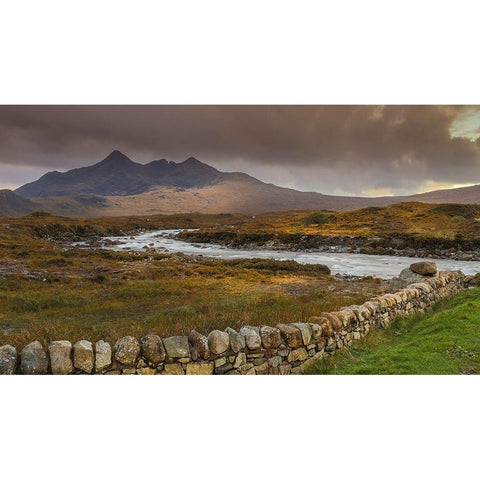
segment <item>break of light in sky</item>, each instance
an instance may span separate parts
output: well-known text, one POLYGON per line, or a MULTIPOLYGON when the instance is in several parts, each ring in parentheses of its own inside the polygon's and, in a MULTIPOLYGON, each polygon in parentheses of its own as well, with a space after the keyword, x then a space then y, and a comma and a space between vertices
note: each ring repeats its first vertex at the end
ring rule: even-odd
POLYGON ((480 112, 477 107, 470 107, 458 116, 452 124, 450 131, 452 137, 465 137, 473 141, 478 139, 480 136, 480 112))

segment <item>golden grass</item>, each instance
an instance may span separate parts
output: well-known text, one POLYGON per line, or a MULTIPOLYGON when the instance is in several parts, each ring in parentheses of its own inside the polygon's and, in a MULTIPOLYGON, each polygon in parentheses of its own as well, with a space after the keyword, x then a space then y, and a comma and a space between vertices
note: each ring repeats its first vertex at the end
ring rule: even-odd
MULTIPOLYGON (((333 212, 322 212, 329 220, 319 224, 311 223, 312 212, 299 211, 266 213, 239 220, 234 228, 238 233, 268 232, 294 234, 337 236, 341 235, 370 237, 392 235, 425 235, 434 237, 453 238, 458 234, 480 238, 480 205, 440 204, 429 204, 417 202, 410 202, 383 207, 371 207, 353 211, 333 212)), ((216 229, 223 230, 222 226, 216 229)))
POLYGON ((30 215, 20 219, 0 219, 0 344, 11 344, 20 349, 32 340, 40 340, 46 345, 50 340, 67 339, 74 342, 80 339, 115 341, 126 334, 140 337, 148 332, 164 336, 186 334, 193 328, 206 333, 216 328, 223 329, 227 326, 238 328, 246 324, 255 325, 307 320, 310 316, 353 303, 360 303, 386 289, 386 284, 368 280, 358 282, 336 281, 317 266, 269 260, 254 261, 250 260, 223 261, 157 253, 151 251, 134 253, 70 248, 63 242, 50 239, 69 239, 142 228, 167 228, 191 226, 221 226, 226 222, 245 221, 243 216, 188 216, 87 220, 75 220, 52 216, 30 215))

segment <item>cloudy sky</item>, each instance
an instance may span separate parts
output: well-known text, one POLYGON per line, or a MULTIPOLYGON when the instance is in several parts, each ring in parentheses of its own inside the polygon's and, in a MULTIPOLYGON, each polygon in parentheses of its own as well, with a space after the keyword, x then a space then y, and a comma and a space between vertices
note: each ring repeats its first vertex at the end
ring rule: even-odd
POLYGON ((99 162, 116 148, 134 160, 143 163, 162 158, 179 162, 193 156, 224 171, 242 171, 265 181, 306 191, 317 191, 322 193, 373 196, 377 195, 408 194, 480 183, 480 107, 439 106, 77 106, 0 106, 0 188, 15 188, 51 170, 62 171, 99 162))

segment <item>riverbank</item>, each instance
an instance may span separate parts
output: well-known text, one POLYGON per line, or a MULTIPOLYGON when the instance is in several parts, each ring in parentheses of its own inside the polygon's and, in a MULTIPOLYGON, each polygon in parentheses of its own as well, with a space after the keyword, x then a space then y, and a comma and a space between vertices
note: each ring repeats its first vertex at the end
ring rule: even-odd
MULTIPOLYGON (((333 275, 345 278, 374 277, 385 279, 390 279, 398 276, 403 269, 409 266, 412 262, 421 260, 420 258, 383 255, 370 255, 366 254, 321 252, 313 250, 308 251, 282 250, 276 250, 270 247, 253 247, 247 248, 231 247, 210 243, 192 243, 178 239, 179 230, 161 230, 141 234, 104 238, 94 246, 88 242, 82 242, 79 248, 103 248, 119 252, 145 252, 188 255, 198 258, 206 258, 226 260, 253 259, 265 261, 272 260, 283 262, 293 261, 301 265, 324 265, 328 267, 333 275)), ((462 270, 465 274, 474 275, 480 271, 480 265, 476 262, 447 259, 436 260, 440 270, 462 270)))
POLYGON ((381 237, 372 237, 332 236, 305 234, 295 234, 271 232, 247 233, 241 233, 230 230, 219 231, 198 230, 178 232, 177 238, 186 242, 216 244, 232 248, 254 249, 259 248, 267 248, 275 250, 314 252, 347 253, 440 259, 448 259, 466 261, 480 261, 480 241, 465 239, 435 239, 404 235, 381 237))

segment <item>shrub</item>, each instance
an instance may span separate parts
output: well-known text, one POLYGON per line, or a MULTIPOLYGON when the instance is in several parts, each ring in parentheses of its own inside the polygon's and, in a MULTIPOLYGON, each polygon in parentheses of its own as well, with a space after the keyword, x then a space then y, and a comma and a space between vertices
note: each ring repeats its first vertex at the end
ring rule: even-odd
POLYGON ((313 212, 307 216, 305 220, 305 224, 308 226, 313 225, 322 225, 330 221, 330 216, 327 214, 323 212, 313 212))

